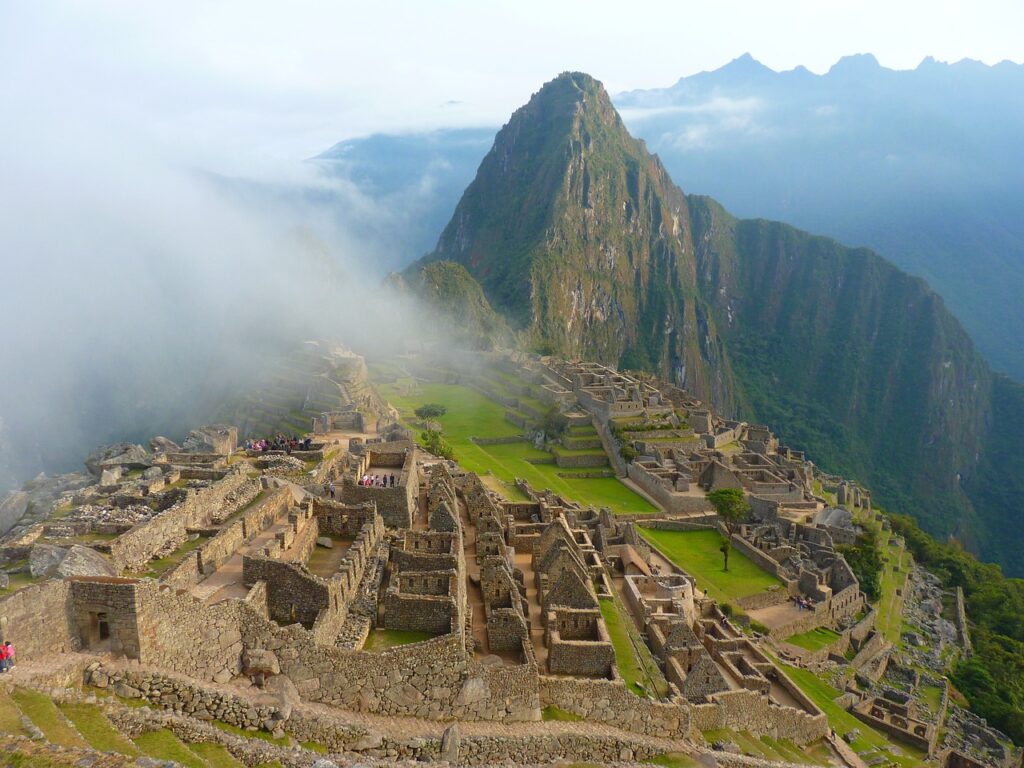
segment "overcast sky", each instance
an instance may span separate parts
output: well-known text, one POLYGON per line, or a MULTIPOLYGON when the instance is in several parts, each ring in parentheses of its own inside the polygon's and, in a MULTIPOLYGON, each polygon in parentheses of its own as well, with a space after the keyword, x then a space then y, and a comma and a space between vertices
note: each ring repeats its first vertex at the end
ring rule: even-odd
POLYGON ((0 90, 8 127, 0 138, 46 137, 59 142, 73 131, 116 136, 121 133, 179 161, 230 173, 258 173, 261 168, 309 156, 339 140, 371 132, 453 124, 498 124, 546 80, 567 68, 589 71, 613 91, 669 85, 681 76, 716 68, 747 51, 775 70, 804 65, 820 74, 843 55, 871 51, 885 67, 912 68, 928 54, 946 62, 968 57, 991 63, 1024 57, 1024 4, 1019 0, 676 0, 668 2, 545 0, 541 2, 275 2, 54 2, 5 0, 0 6, 0 90))

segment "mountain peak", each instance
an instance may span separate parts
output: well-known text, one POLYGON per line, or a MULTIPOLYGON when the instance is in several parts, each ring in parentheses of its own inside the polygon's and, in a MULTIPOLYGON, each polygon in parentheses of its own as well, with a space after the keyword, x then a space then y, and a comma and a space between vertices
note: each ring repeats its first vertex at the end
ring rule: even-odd
POLYGON ((827 74, 832 75, 855 75, 868 73, 879 70, 882 68, 876 57, 870 53, 861 53, 842 57, 832 66, 827 74))
POLYGON ((725 72, 751 74, 758 74, 766 72, 774 73, 774 71, 754 58, 751 53, 746 52, 718 69, 719 72, 725 72))

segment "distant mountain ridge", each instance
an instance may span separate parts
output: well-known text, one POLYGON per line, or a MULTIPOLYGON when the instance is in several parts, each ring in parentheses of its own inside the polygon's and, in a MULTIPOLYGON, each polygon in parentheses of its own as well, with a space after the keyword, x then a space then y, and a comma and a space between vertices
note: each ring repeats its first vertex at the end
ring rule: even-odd
MULTIPOLYGON (((1023 451, 1006 443, 1002 430, 1024 415, 1022 388, 993 375, 945 304, 922 280, 910 277, 867 249, 851 249, 773 221, 736 219, 708 197, 684 196, 655 157, 629 134, 600 83, 581 73, 565 73, 546 85, 502 128, 430 255, 408 270, 409 275, 437 263, 457 262, 480 283, 488 300, 535 349, 599 360, 624 367, 646 367, 672 377, 728 413, 771 424, 792 446, 805 449, 823 466, 864 480, 891 507, 912 512, 937 535, 953 535, 1010 569, 1021 569, 1011 554, 1024 542, 1016 509, 990 503, 991 474, 1020 460, 1023 451)), ((1000 475, 999 492, 1020 492, 1021 479, 1000 475)))
MULTIPOLYGON (((742 216, 782 219, 815 232, 875 249, 911 273, 926 278, 964 325, 993 367, 1024 381, 1024 344, 1013 330, 1024 327, 1024 304, 1017 299, 1024 291, 1024 197, 1024 103, 1024 66, 1007 61, 993 66, 967 60, 948 65, 928 58, 913 70, 895 71, 883 67, 870 55, 844 57, 822 76, 802 68, 776 73, 747 54, 716 70, 685 77, 667 88, 625 92, 612 98, 630 131, 656 152, 673 178, 685 180, 688 190, 711 195, 742 216)), ((492 141, 485 128, 349 140, 331 151, 343 159, 317 160, 332 172, 352 179, 368 196, 404 213, 410 225, 401 229, 399 246, 410 260, 429 251, 492 141)))

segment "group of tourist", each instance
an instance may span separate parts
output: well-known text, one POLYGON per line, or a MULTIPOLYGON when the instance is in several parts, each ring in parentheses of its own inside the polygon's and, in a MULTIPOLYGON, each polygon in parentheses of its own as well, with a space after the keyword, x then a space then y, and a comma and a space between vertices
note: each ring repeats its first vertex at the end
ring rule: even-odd
POLYGON ((290 455, 292 451, 299 450, 306 451, 311 450, 312 438, 308 437, 301 440, 293 436, 288 437, 279 432, 273 439, 262 438, 260 439, 250 439, 245 442, 245 449, 253 451, 264 452, 272 450, 279 451, 284 451, 290 455))
POLYGON ((814 610, 815 604, 813 600, 799 596, 794 596, 792 599, 800 611, 801 610, 814 610))
POLYGON ((0 672, 7 672, 14 666, 15 650, 13 645, 9 641, 0 646, 0 672))
POLYGON ((374 474, 373 475, 367 474, 360 478, 358 485, 365 487, 373 487, 380 488, 395 487, 396 483, 396 478, 393 472, 389 475, 385 474, 380 475, 374 474))

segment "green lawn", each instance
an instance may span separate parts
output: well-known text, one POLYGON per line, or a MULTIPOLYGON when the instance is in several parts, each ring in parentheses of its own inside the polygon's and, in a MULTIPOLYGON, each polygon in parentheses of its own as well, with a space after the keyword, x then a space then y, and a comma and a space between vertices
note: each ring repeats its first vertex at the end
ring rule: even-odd
POLYGON ((414 408, 427 403, 437 403, 447 406, 448 412, 437 420, 443 427, 445 439, 452 445, 456 458, 463 468, 482 476, 490 473, 503 484, 512 484, 516 478, 523 478, 538 490, 548 489, 584 505, 598 507, 606 506, 620 514, 633 513, 650 514, 658 511, 655 507, 615 478, 579 478, 558 476, 586 470, 563 470, 552 464, 542 465, 530 464, 527 458, 553 460, 553 455, 537 449, 525 441, 510 444, 481 446, 470 441, 472 437, 495 438, 521 435, 522 430, 504 420, 505 407, 471 389, 457 385, 427 383, 421 385, 415 395, 402 395, 397 385, 379 385, 378 390, 401 414, 406 424, 415 421, 414 408))
POLYGON ((370 630, 362 650, 370 652, 378 652, 392 647, 430 640, 434 635, 425 632, 384 629, 370 630))
POLYGON ((194 752, 167 728, 141 734, 134 739, 136 746, 146 755, 158 760, 173 761, 187 768, 208 768, 207 763, 194 752))
POLYGON ((222 745, 213 743, 203 742, 188 745, 192 752, 203 760, 212 768, 244 768, 244 764, 234 758, 228 750, 222 745))
POLYGON ((614 647, 617 667, 629 690, 639 695, 649 692, 660 698, 667 694, 668 686, 649 650, 640 637, 635 625, 629 616, 620 607, 618 601, 602 598, 599 602, 603 617, 614 647))
POLYGON ((835 642, 840 638, 840 634, 830 629, 824 627, 820 627, 810 631, 793 635, 785 639, 786 642, 796 646, 813 652, 821 649, 835 642))
POLYGON ((86 743, 72 727, 70 727, 51 699, 45 695, 36 691, 19 688, 12 693, 12 697, 22 711, 43 733, 49 742, 63 746, 86 747, 86 743))
POLYGON ((641 535, 657 547, 662 553, 696 580, 698 591, 708 590, 709 596, 719 602, 734 603, 740 598, 762 592, 774 585, 781 586, 781 582, 774 576, 761 569, 734 548, 729 555, 729 571, 723 570, 723 556, 719 549, 723 537, 715 530, 687 531, 674 531, 639 528, 641 535))
POLYGON ((114 752, 129 755, 137 755, 138 751, 133 744, 116 730, 99 707, 85 703, 60 705, 60 710, 72 723, 93 749, 106 752, 114 752))
POLYGON ((921 765, 922 754, 911 746, 900 743, 898 747, 901 754, 897 755, 891 751, 892 743, 884 735, 873 729, 836 704, 834 699, 842 693, 810 671, 779 663, 779 665, 796 685, 825 713, 830 725, 841 738, 844 734, 855 729, 860 730, 860 736, 850 745, 855 751, 861 752, 874 748, 880 749, 888 759, 905 768, 914 768, 921 765))

